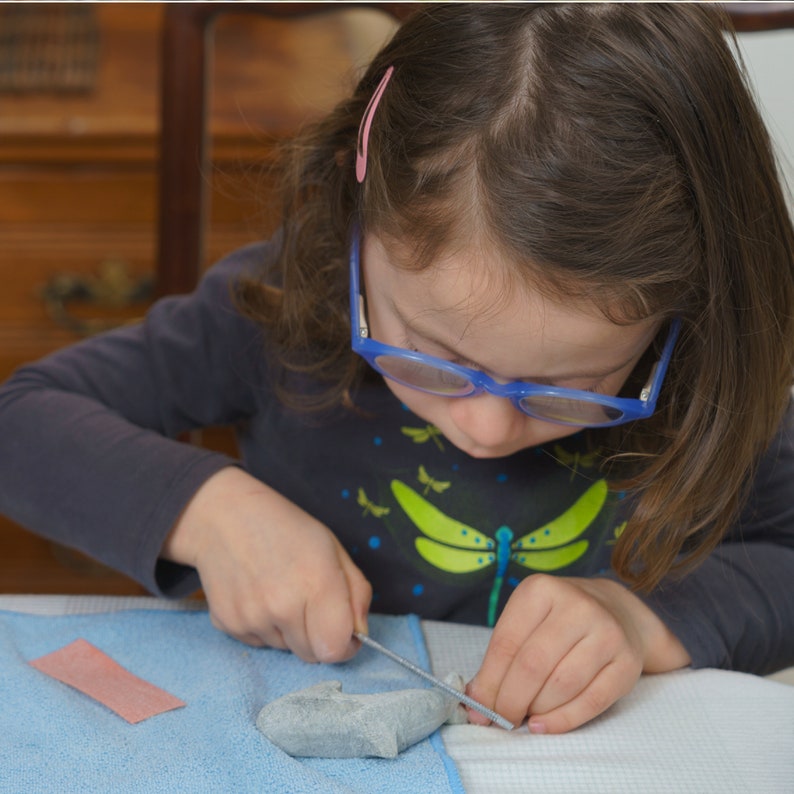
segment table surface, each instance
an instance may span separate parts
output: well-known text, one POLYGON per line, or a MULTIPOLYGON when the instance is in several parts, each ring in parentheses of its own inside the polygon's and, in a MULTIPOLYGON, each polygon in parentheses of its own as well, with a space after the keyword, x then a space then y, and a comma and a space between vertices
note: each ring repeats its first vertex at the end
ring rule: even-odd
MULTIPOLYGON (((561 736, 533 736, 523 727, 510 733, 494 727, 446 726, 440 732, 450 755, 454 759, 467 793, 490 792, 577 793, 668 792, 756 792, 790 794, 794 791, 794 688, 778 681, 719 670, 684 670, 673 673, 642 677, 633 691, 600 717, 580 729, 561 736)), ((0 609, 51 615, 114 611, 121 609, 202 609, 204 604, 194 601, 168 602, 146 597, 66 596, 22 596, 0 595, 0 609)), ((425 621, 423 627, 434 673, 442 676, 454 669, 466 678, 475 673, 491 633, 486 628, 425 621)))

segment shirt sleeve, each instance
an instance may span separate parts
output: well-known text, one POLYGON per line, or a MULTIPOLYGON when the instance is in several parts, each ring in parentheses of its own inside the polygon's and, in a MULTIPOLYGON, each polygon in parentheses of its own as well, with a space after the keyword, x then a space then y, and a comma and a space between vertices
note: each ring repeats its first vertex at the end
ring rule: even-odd
POLYGON ((152 307, 144 321, 78 343, 17 371, 0 389, 0 511, 30 530, 75 548, 132 577, 156 595, 183 596, 200 585, 194 569, 157 560, 165 538, 193 494, 210 475, 237 462, 225 456, 176 440, 178 434, 197 427, 241 423, 253 409, 255 384, 263 379, 262 339, 257 327, 237 313, 231 298, 231 283, 245 268, 259 266, 269 254, 268 244, 244 248, 209 270, 194 294, 163 299, 152 307))
POLYGON ((791 402, 779 431, 760 463, 748 501, 736 526, 704 562, 683 579, 669 579, 650 595, 642 597, 677 636, 691 655, 693 668, 712 667, 766 674, 794 664, 794 486, 794 409, 791 402))

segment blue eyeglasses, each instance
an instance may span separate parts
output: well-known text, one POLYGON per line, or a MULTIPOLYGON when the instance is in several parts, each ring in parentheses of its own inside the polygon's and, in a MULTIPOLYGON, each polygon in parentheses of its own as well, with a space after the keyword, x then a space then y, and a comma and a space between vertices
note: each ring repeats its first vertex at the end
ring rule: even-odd
POLYGON ((465 398, 484 392, 509 399, 519 411, 540 420, 577 427, 607 427, 649 417, 654 413, 657 400, 680 328, 680 319, 673 320, 660 358, 653 367, 648 381, 637 399, 616 397, 585 391, 519 381, 502 384, 482 372, 429 355, 381 343, 370 338, 360 286, 360 232, 357 227, 353 230, 350 253, 351 348, 380 374, 407 387, 442 397, 465 398))

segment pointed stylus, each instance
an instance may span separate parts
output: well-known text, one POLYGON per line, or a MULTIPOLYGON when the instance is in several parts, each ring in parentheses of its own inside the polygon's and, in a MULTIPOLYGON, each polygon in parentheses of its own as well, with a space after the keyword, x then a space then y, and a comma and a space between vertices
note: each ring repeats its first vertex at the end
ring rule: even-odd
POLYGON ((513 724, 500 715, 444 681, 434 676, 404 657, 392 651, 361 632, 354 632, 354 636, 365 645, 376 650, 442 690, 460 702, 480 713, 499 726, 509 731, 515 728, 513 724))

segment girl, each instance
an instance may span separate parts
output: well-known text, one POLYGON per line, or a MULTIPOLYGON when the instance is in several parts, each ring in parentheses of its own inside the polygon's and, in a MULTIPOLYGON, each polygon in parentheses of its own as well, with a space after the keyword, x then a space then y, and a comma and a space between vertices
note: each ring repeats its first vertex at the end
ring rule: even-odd
POLYGON ((194 295, 161 300, 142 324, 90 340, 19 371, 2 390, 2 508, 10 517, 126 571, 158 595, 182 596, 202 585, 215 625, 247 643, 290 649, 308 661, 341 662, 358 650, 352 637, 373 610, 495 625, 491 644, 468 692, 515 723, 527 716, 534 732, 563 732, 587 722, 632 688, 641 673, 712 665, 762 673, 794 663, 794 497, 794 416, 790 396, 794 363, 794 235, 764 128, 712 8, 696 5, 447 5, 420 8, 373 61, 352 97, 284 153, 284 227, 273 241, 238 251, 210 271, 194 295), (172 440, 182 431, 210 424, 234 424, 245 463, 172 440))

